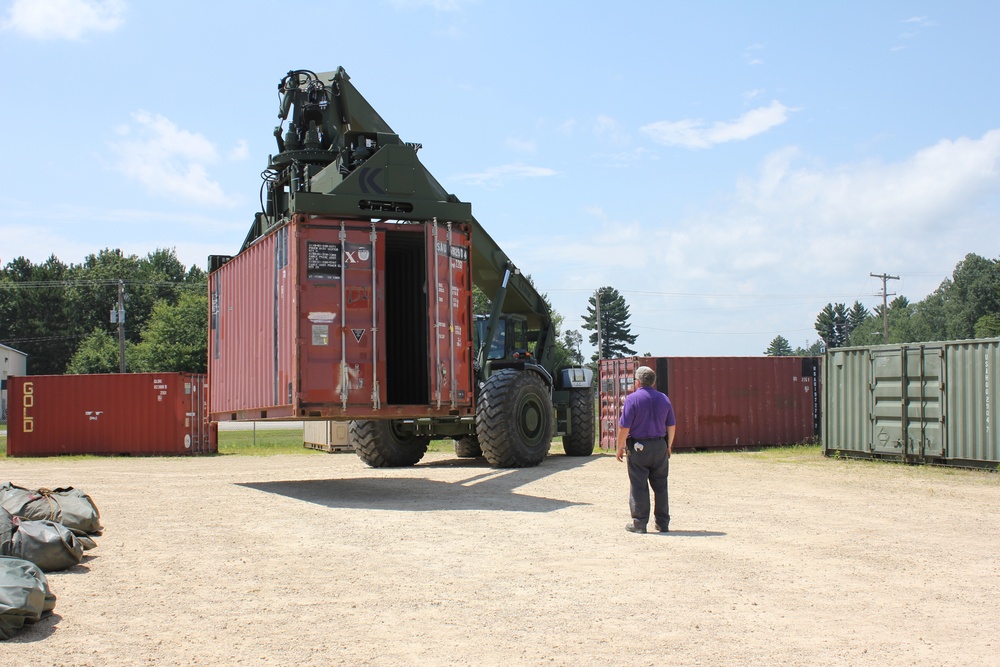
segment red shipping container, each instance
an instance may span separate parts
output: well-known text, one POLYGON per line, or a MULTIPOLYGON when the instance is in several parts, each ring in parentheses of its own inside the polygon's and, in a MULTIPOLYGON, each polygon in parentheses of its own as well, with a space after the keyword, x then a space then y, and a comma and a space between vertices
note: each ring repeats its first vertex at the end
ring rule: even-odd
POLYGON ((471 230, 465 224, 435 223, 407 224, 350 220, 299 214, 209 274, 211 307, 209 337, 209 412, 213 421, 283 419, 380 419, 470 415, 473 411, 472 276, 470 265, 471 230))
POLYGON ((617 428, 625 396, 635 389, 634 371, 640 366, 648 366, 657 373, 657 388, 668 395, 675 409, 677 424, 674 449, 731 448, 748 446, 794 444, 814 441, 820 434, 819 395, 820 388, 819 359, 815 357, 633 357, 629 358, 601 360, 599 368, 601 448, 615 448, 617 428))
POLYGON ((217 452, 217 426, 207 420, 207 381, 205 375, 184 373, 139 373, 50 376, 22 376, 9 378, 9 402, 7 456, 47 456, 69 454, 110 454, 161 455, 211 453, 217 452))

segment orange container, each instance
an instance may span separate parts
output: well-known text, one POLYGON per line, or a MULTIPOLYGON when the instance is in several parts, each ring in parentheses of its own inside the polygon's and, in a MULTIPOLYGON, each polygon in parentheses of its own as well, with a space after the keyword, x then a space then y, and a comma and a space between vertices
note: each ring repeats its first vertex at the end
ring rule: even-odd
POLYGON ((648 366, 657 373, 657 388, 669 396, 674 407, 677 421, 674 449, 734 448, 748 446, 794 444, 816 441, 820 433, 820 360, 815 357, 631 357, 602 360, 599 367, 600 415, 600 444, 605 449, 614 449, 618 421, 625 396, 635 388, 634 371, 638 366, 648 366))
POLYGON ((283 419, 389 419, 472 415, 473 393, 471 230, 464 224, 368 222, 298 214, 277 230, 266 235, 235 257, 214 259, 209 281, 211 309, 209 332, 209 412, 213 421, 283 419))
POLYGON ((217 452, 217 426, 207 420, 207 383, 205 375, 182 373, 19 376, 8 379, 9 401, 7 456, 47 456, 67 454, 99 454, 166 455, 217 452))

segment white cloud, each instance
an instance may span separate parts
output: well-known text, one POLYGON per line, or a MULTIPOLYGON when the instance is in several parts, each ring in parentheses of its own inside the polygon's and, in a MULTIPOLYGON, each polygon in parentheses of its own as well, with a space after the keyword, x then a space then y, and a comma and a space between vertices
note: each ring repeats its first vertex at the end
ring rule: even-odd
POLYGON ((124 0, 14 0, 2 25, 4 29, 15 31, 32 38, 45 40, 54 39, 81 40, 85 34, 92 32, 112 32, 123 24, 126 6, 124 0))
POLYGON ((248 142, 244 139, 240 139, 233 148, 229 151, 228 158, 232 161, 241 161, 247 159, 249 156, 249 147, 248 142))
POLYGON ((213 206, 231 206, 235 201, 225 194, 218 182, 209 177, 207 166, 218 161, 218 154, 214 145, 202 135, 180 129, 166 117, 141 111, 132 115, 135 126, 124 126, 118 129, 121 139, 111 145, 118 159, 115 166, 126 176, 139 182, 152 194, 165 197, 177 197, 195 203, 213 206))
POLYGON ((514 137, 509 137, 505 142, 507 147, 519 153, 535 153, 537 149, 537 145, 534 141, 516 138, 514 137))
POLYGON ((554 129, 555 133, 565 136, 570 136, 573 134, 576 127, 576 120, 571 118, 558 124, 554 129))
POLYGON ((752 109, 733 122, 716 122, 708 127, 702 119, 688 119, 677 121, 660 121, 643 126, 641 131, 658 143, 670 146, 681 146, 689 148, 707 148, 720 143, 745 140, 763 133, 786 122, 791 109, 774 100, 769 106, 752 109))
POLYGON ((763 64, 763 59, 757 55, 757 54, 764 49, 764 45, 760 44, 753 44, 745 49, 744 53, 742 55, 743 60, 749 65, 754 66, 763 64))
POLYGON ((828 302, 861 302, 870 307, 881 302, 875 295, 881 285, 868 274, 885 272, 902 277, 893 290, 915 302, 930 294, 969 251, 988 257, 1000 257, 1000 239, 994 230, 1000 213, 1000 132, 997 128, 978 138, 945 139, 915 152, 907 158, 890 164, 873 161, 831 166, 818 165, 793 147, 768 155, 755 175, 740 180, 729 194, 680 219, 656 221, 617 219, 594 204, 586 212, 596 219, 573 238, 536 238, 519 252, 521 266, 558 267, 531 271, 540 290, 549 292, 558 311, 571 318, 582 311, 581 296, 603 285, 614 285, 624 292, 633 312, 634 331, 642 334, 637 346, 659 354, 760 354, 775 335, 781 334, 799 346, 817 338, 810 327, 820 309, 828 302), (643 275, 641 293, 628 293, 631 276, 643 275), (684 331, 709 333, 715 336, 681 336, 684 331))
POLYGON ((468 174, 461 174, 453 177, 448 180, 478 185, 494 185, 512 180, 531 178, 548 177, 558 174, 554 169, 533 166, 517 163, 489 168, 481 172, 468 174))
POLYGON ((599 115, 596 120, 594 126, 594 132, 602 143, 613 145, 619 147, 623 147, 631 143, 631 139, 615 118, 604 115, 599 115))

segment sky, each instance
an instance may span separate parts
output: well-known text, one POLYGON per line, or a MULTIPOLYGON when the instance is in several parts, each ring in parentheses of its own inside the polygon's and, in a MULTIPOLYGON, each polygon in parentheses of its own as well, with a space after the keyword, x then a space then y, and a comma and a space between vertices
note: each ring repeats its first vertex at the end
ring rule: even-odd
POLYGON ((563 328, 580 330, 590 297, 604 285, 618 289, 628 304, 636 354, 658 356, 761 355, 777 335, 802 348, 818 339, 813 324, 826 303, 881 305, 882 281, 870 274, 889 274, 888 291, 916 303, 937 288, 967 253, 1000 258, 1000 39, 1000 2, 929 2, 747 2, 443 0, 140 2, 136 0, 0 0, 0 70, 6 83, 0 108, 0 266, 21 255, 39 264, 52 255, 74 264, 107 247, 142 256, 159 248, 173 248, 184 265, 206 267, 208 254, 236 254, 259 206, 260 175, 275 149, 279 80, 290 69, 329 71, 343 65, 352 82, 404 141, 421 143, 420 159, 447 190, 472 206, 473 214, 564 318, 563 328))

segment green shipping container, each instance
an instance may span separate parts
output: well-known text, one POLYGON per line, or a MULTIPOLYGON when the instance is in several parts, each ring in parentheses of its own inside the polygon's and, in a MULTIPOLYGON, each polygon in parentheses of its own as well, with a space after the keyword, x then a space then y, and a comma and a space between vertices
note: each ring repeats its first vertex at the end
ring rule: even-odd
POLYGON ((824 358, 823 385, 822 435, 824 454, 967 466, 997 466, 1000 462, 1000 441, 994 421, 1000 408, 996 388, 997 373, 1000 368, 1000 338, 961 341, 920 343, 859 348, 838 348, 827 351, 824 358))

